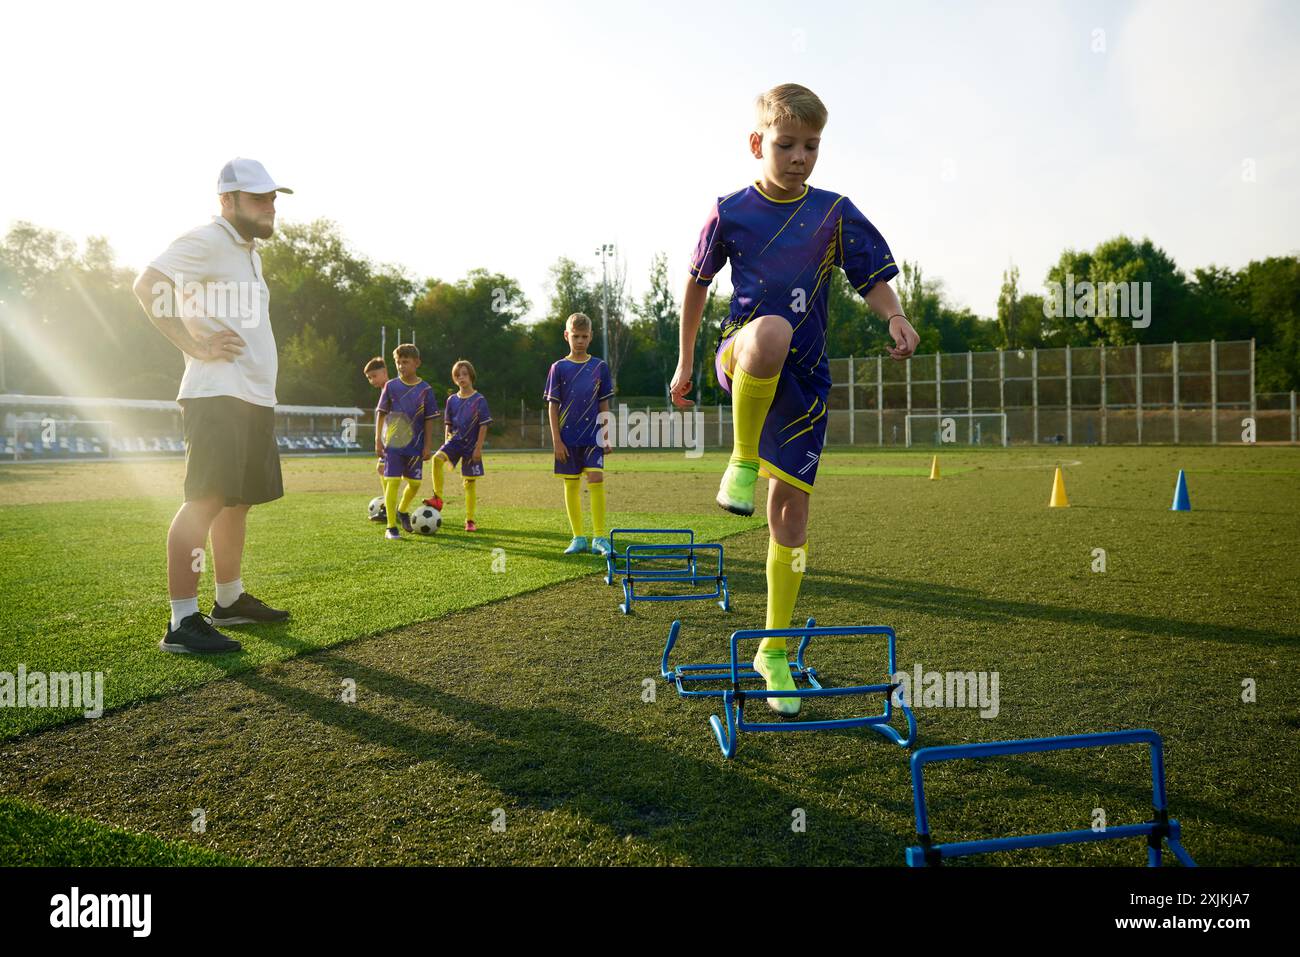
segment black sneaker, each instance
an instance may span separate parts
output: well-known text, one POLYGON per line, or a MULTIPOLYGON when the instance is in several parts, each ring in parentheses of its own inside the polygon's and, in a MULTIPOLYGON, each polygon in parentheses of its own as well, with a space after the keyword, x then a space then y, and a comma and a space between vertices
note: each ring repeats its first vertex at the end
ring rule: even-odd
POLYGON ((231 606, 225 607, 215 604, 211 618, 213 624, 219 626, 283 622, 291 616, 289 612, 270 608, 247 592, 243 592, 231 606))
POLYGON ((161 650, 172 653, 211 653, 238 652, 242 650, 241 643, 223 634, 213 627, 207 618, 198 611, 182 619, 178 628, 173 630, 169 622, 166 637, 158 644, 161 650))

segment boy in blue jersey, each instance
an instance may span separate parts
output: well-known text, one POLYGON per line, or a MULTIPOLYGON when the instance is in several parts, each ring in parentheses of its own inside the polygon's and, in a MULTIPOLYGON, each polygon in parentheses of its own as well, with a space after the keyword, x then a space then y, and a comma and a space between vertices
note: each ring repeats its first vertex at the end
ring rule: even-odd
POLYGON ((604 556, 612 551, 605 522, 606 499, 603 478, 604 455, 610 451, 608 445, 599 445, 599 414, 609 412, 609 400, 613 394, 612 377, 608 366, 603 360, 586 354, 592 335, 591 319, 584 314, 576 313, 567 318, 564 336, 570 347, 569 355, 555 362, 549 370, 544 396, 549 405, 549 421, 555 457, 554 473, 564 478, 566 510, 573 538, 564 554, 584 553, 589 549, 583 534, 580 493, 581 476, 586 476, 592 514, 593 536, 590 552, 604 556))
MULTIPOLYGON (((825 438, 827 404, 831 383, 826 353, 827 307, 831 270, 838 266, 875 312, 888 318, 894 360, 907 359, 919 341, 888 281, 899 272, 883 236, 845 196, 805 185, 817 159, 828 111, 812 90, 786 83, 763 94, 757 100, 757 125, 749 140, 751 154, 761 162, 761 176, 754 184, 716 200, 697 243, 682 309, 679 362, 670 390, 676 405, 688 407, 696 339, 709 286, 721 267, 730 261, 733 295, 714 361, 719 384, 733 396, 734 449, 717 496, 718 505, 736 514, 752 515, 757 477, 769 478, 767 509, 769 527, 767 629, 788 629, 806 566, 809 500, 825 438)), ((770 690, 794 690, 784 639, 764 639, 753 663, 770 690)), ((799 698, 768 698, 768 705, 781 714, 798 714, 799 698)))
POLYGON ((413 531, 408 510, 422 482, 422 466, 432 455, 433 419, 439 415, 436 398, 430 385, 417 376, 420 359, 418 349, 410 343, 400 345, 393 351, 399 378, 388 381, 382 389, 376 411, 376 452, 384 461, 385 504, 387 521, 386 539, 399 539, 398 522, 409 533, 413 531), (402 478, 408 481, 399 505, 398 491, 402 478))
POLYGON ((433 457, 434 495, 424 503, 442 511, 443 464, 448 463, 452 469, 461 461, 463 484, 466 495, 466 516, 465 531, 470 532, 478 531, 475 520, 476 504, 476 480, 485 474, 482 459, 482 451, 491 418, 486 398, 476 391, 476 371, 470 361, 462 359, 453 364, 451 376, 459 391, 447 397, 445 408, 445 441, 433 457))

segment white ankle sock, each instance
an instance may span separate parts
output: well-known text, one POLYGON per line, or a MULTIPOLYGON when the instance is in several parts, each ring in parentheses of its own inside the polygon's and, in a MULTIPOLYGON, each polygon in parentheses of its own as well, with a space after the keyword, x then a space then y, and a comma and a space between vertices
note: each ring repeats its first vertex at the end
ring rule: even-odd
POLYGON ((199 612, 197 597, 183 599, 170 601, 171 611, 171 628, 174 630, 178 628, 182 620, 190 615, 199 612))
POLYGON ((230 606, 237 600, 244 590, 241 578, 228 583, 216 583, 216 602, 224 608, 230 606))

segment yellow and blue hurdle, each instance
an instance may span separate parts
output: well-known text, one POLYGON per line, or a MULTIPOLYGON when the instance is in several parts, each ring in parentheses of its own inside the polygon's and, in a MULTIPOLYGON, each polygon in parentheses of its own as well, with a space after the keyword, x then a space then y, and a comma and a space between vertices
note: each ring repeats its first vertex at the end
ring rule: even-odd
POLYGON ((611 551, 606 557, 605 584, 613 584, 616 576, 622 576, 624 599, 619 608, 625 614, 631 614, 633 601, 716 600, 721 610, 730 611, 729 589, 724 569, 724 552, 721 544, 696 542, 692 529, 615 529, 610 532, 611 551), (682 594, 657 595, 637 594, 635 588, 637 581, 688 584, 712 583, 713 591, 682 594), (623 545, 620 552, 617 538, 621 535, 625 539, 631 535, 653 535, 659 538, 681 536, 684 541, 649 543, 632 542, 623 545), (709 573, 700 574, 698 561, 702 553, 713 556, 709 573), (674 563, 662 568, 664 562, 674 563))
POLYGON ((897 682, 834 688, 823 687, 814 668, 807 665, 805 655, 813 637, 880 635, 887 639, 888 676, 896 674, 896 636, 892 628, 880 626, 815 627, 815 619, 809 618, 806 627, 786 629, 748 629, 733 632, 730 641, 730 662, 669 666, 669 657, 680 635, 680 621, 673 621, 661 660, 661 677, 676 688, 682 697, 722 697, 724 717, 710 716, 710 724, 724 757, 734 757, 739 731, 803 731, 869 727, 903 748, 911 746, 916 736, 916 720, 906 702, 900 700, 897 704, 907 718, 908 732, 905 737, 891 726, 897 682), (792 721, 784 720, 755 722, 746 720, 742 711, 748 698, 796 697, 797 698, 878 694, 886 696, 881 714, 839 719, 792 721), (743 681, 763 679, 752 667, 740 665, 739 646, 742 641, 760 640, 768 637, 799 638, 799 644, 791 671, 796 683, 805 682, 810 686, 790 691, 748 690, 740 688, 743 681), (688 691, 688 685, 695 682, 727 682, 729 687, 688 691))
POLYGON ((1180 863, 1186 866, 1197 866, 1182 844, 1179 821, 1168 818, 1162 739, 1153 729, 1133 730, 921 748, 911 755, 911 765, 918 844, 906 849, 906 863, 912 867, 938 866, 946 859, 1002 851, 1139 837, 1146 837, 1148 867, 1162 866, 1162 848, 1166 845, 1180 863), (924 769, 927 764, 954 760, 1099 747, 1126 744, 1147 744, 1150 751, 1154 820, 1138 824, 1107 827, 1103 830, 1077 830, 937 844, 932 841, 924 788, 924 769))

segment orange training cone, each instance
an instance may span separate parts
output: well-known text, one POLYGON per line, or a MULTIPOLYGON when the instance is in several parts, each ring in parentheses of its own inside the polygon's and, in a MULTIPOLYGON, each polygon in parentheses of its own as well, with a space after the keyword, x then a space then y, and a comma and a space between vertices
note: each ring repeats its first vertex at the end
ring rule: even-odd
POLYGON ((1067 497, 1061 468, 1058 466, 1056 469, 1049 507, 1057 508, 1055 507, 1066 508, 1070 506, 1067 497))
POLYGON ((940 477, 940 473, 937 455, 933 457, 930 475, 930 480, 938 480, 940 477))

